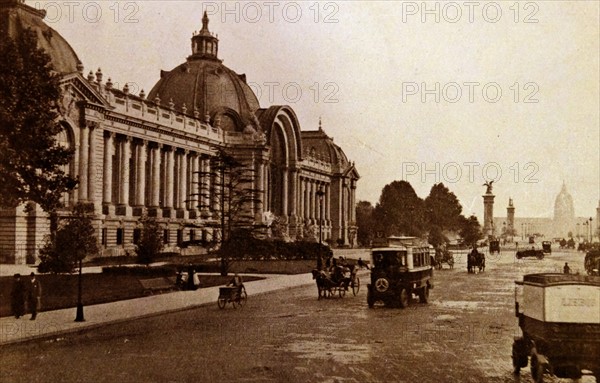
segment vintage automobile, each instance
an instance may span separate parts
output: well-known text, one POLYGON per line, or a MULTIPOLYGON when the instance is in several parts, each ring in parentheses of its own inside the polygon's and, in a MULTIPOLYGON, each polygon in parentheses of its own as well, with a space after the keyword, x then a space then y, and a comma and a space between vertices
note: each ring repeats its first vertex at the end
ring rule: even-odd
POLYGON ((600 277, 569 274, 544 273, 524 275, 523 281, 515 281, 515 307, 519 325, 522 331, 522 337, 515 337, 512 349, 512 357, 514 373, 519 374, 521 369, 527 366, 529 359, 532 379, 537 383, 541 383, 546 372, 561 378, 580 379, 583 371, 589 371, 595 376, 596 382, 600 382, 600 277))
POLYGON ((545 254, 542 248, 535 244, 533 244, 533 245, 525 247, 516 251, 516 258, 519 259, 529 257, 534 257, 538 259, 543 259, 545 254))
POLYGON ((371 283, 367 285, 367 302, 369 307, 373 308, 376 302, 382 302, 387 305, 404 308, 408 306, 413 294, 418 295, 420 303, 427 303, 429 298, 429 292, 433 287, 433 266, 430 261, 434 254, 434 249, 429 245, 424 245, 411 242, 410 237, 403 237, 407 239, 403 243, 391 242, 386 247, 376 247, 371 249, 371 283))
POLYGON ((551 249, 551 244, 553 244, 549 241, 543 241, 542 244, 542 249, 545 255, 546 254, 551 254, 552 250, 551 249))

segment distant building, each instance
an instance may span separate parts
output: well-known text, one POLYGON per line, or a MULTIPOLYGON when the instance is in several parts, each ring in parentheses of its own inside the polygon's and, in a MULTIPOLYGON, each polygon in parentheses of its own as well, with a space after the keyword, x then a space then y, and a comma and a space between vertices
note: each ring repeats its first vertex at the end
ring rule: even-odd
MULTIPOLYGON (((512 198, 509 200, 509 204, 507 208, 507 217, 494 217, 494 227, 501 228, 500 233, 506 232, 510 233, 510 227, 514 228, 515 235, 514 241, 525 240, 530 236, 542 235, 546 238, 568 238, 570 235, 583 241, 589 237, 589 217, 575 217, 574 208, 574 202, 572 197, 568 191, 566 185, 563 183, 562 187, 555 200, 553 217, 520 217, 515 214, 515 209, 512 198)), ((600 219, 600 202, 596 214, 600 219)))
MULTIPOLYGON (((218 150, 225 150, 248 170, 246 186, 256 194, 244 209, 251 221, 247 227, 263 226, 268 217, 276 216, 289 238, 297 239, 318 233, 321 206, 323 240, 348 245, 356 238, 355 193, 359 176, 354 165, 319 125, 318 129, 303 132, 293 108, 283 105, 261 107, 246 78, 223 65, 218 55, 219 41, 208 29, 209 18, 204 14, 201 30, 191 38, 191 53, 182 64, 170 71, 162 71, 156 84, 149 93, 131 94, 127 85, 119 89, 99 69, 84 76, 81 62, 67 41, 44 22, 45 11, 36 9, 19 0, 0 0, 0 38, 15 37, 29 27, 38 35, 39 44, 51 57, 55 70, 60 74, 63 97, 60 103, 60 122, 64 131, 57 137, 61 144, 76 149, 73 161, 65 171, 79 178, 79 187, 63 197, 65 207, 58 215, 65 217, 76 202, 92 204, 95 212, 93 224, 104 256, 124 255, 133 251, 141 228, 139 218, 144 214, 155 217, 163 227, 165 244, 173 250, 183 241, 216 239, 220 235, 215 223, 220 213, 220 177, 215 166, 218 150)), ((37 263, 37 252, 50 228, 47 216, 38 206, 28 213, 21 207, 0 210, 0 263, 37 263)), ((134 64, 134 56, 121 58, 134 64)), ((110 44, 104 44, 102 49, 110 49, 110 44)))

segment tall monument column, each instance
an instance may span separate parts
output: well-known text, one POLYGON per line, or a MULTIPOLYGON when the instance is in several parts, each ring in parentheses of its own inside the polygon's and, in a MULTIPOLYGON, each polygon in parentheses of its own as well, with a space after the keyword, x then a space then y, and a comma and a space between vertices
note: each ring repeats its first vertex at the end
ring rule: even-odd
POLYGON ((512 198, 509 198, 509 204, 507 208, 507 233, 505 233, 510 239, 511 243, 512 242, 515 232, 514 227, 515 207, 514 207, 512 198))
POLYGON ((489 181, 484 184, 487 188, 486 193, 482 196, 484 201, 484 216, 483 235, 487 238, 494 236, 493 213, 493 207, 495 195, 493 195, 492 190, 492 185, 493 181, 489 181))

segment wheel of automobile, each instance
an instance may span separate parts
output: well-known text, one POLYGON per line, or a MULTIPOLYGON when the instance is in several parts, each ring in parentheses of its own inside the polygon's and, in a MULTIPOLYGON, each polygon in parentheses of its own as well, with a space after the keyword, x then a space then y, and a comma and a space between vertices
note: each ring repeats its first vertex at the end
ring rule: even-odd
POLYGON ((221 309, 223 309, 224 308, 226 304, 226 300, 223 298, 219 297, 217 303, 218 303, 218 307, 221 309))
POLYGON ((516 258, 519 259, 521 259, 521 255, 518 251, 516 254, 516 258))
POLYGON ((428 303, 429 295, 429 288, 426 284, 419 292, 419 301, 424 304, 428 303))
POLYGON ((538 254, 537 257, 540 261, 541 260, 544 258, 544 255, 542 254, 538 254))
POLYGON ((384 277, 380 277, 382 278, 378 278, 375 282, 375 287, 377 291, 382 293, 387 291, 389 288, 389 281, 384 277))
POLYGON ((372 298, 372 294, 369 290, 367 293, 367 303, 369 308, 373 308, 375 303, 373 297, 372 298))
POLYGON ((407 289, 403 287, 400 293, 400 298, 399 303, 401 308, 406 308, 409 304, 409 293, 407 289))
POLYGON ((358 276, 356 276, 353 281, 352 284, 352 291, 354 296, 356 296, 358 294, 360 287, 360 280, 358 276))

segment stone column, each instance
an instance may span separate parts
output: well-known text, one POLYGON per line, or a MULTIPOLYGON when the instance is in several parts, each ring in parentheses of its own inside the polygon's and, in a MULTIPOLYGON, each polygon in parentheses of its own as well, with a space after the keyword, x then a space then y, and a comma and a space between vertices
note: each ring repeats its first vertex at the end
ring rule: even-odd
POLYGON ((257 190, 258 207, 256 212, 257 220, 262 222, 262 214, 265 210, 265 204, 264 181, 264 164, 260 158, 257 165, 257 176, 255 181, 256 183, 255 189, 257 190))
POLYGON ((119 211, 119 215, 129 215, 129 187, 130 169, 131 147, 131 137, 125 136, 124 140, 120 142, 122 150, 121 149, 120 168, 121 171, 120 176, 120 196, 119 203, 120 207, 119 211))
POLYGON ((303 219, 305 220, 309 218, 309 205, 308 190, 308 186, 307 181, 304 177, 302 180, 302 201, 303 219))
POLYGON ((166 168, 165 176, 166 178, 165 199, 164 204, 165 212, 164 217, 171 217, 171 210, 173 209, 174 195, 174 156, 175 148, 171 147, 165 152, 166 168))
POLYGON ((152 163, 151 180, 152 188, 150 205, 153 207, 160 207, 160 177, 161 155, 161 151, 162 145, 158 144, 151 149, 152 157, 151 159, 152 163))
MULTIPOLYGON (((112 201, 112 180, 113 166, 112 157, 114 154, 114 141, 115 133, 109 131, 104 142, 104 158, 103 181, 103 203, 106 205, 111 205, 112 201)), ((107 211, 105 214, 109 214, 107 211)))
POLYGON ((79 159, 80 157, 79 166, 79 201, 88 201, 88 182, 89 162, 88 164, 89 156, 89 130, 87 126, 83 124, 80 129, 80 136, 79 159))
MULTIPOLYGON (((98 131, 98 123, 93 122, 88 125, 89 129, 89 147, 88 170, 88 200, 94 204, 96 197, 96 186, 98 173, 96 163, 96 154, 95 137, 98 131)), ((96 208, 96 205, 93 206, 96 208)))
MULTIPOLYGON (((186 204, 187 196, 188 168, 187 163, 187 159, 188 151, 184 149, 179 155, 179 161, 180 165, 179 168, 179 175, 178 190, 179 194, 178 199, 178 205, 177 207, 181 214, 185 215, 186 204)), ((188 218, 183 216, 179 218, 188 218)))
POLYGON ((287 218, 289 209, 288 203, 289 199, 288 198, 288 169, 286 166, 282 171, 282 215, 287 218))
POLYGON ((149 213, 153 216, 160 218, 162 217, 162 211, 160 208, 160 198, 161 176, 160 172, 161 166, 161 161, 162 155, 161 151, 162 147, 162 144, 156 144, 156 146, 151 147, 150 157, 151 163, 151 169, 150 174, 151 182, 147 185, 151 190, 150 196, 150 200, 147 202, 150 206, 149 213))
POLYGON ((291 195, 290 214, 292 217, 296 217, 297 213, 297 204, 298 192, 297 187, 298 173, 296 168, 294 168, 290 170, 291 174, 290 181, 291 181, 290 186, 291 190, 290 197, 291 195))
POLYGON ((136 180, 136 205, 140 207, 145 206, 146 182, 146 168, 147 154, 146 150, 147 146, 147 141, 143 140, 137 148, 136 173, 137 173, 136 180))

